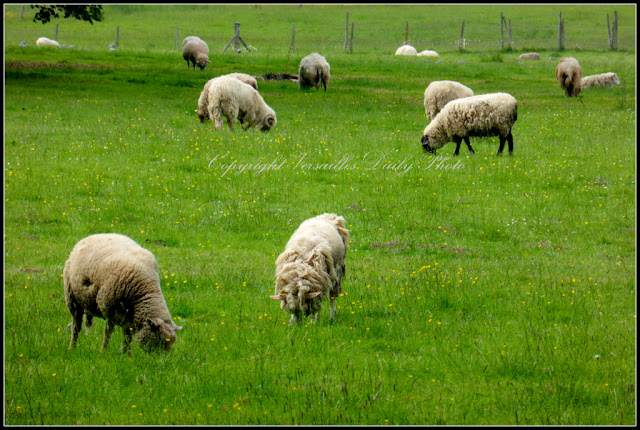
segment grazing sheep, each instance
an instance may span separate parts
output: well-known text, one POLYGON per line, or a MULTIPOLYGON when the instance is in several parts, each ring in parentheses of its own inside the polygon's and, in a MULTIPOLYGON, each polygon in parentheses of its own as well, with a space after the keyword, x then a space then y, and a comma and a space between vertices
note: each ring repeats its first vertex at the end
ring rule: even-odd
POLYGON ((121 326, 123 331, 122 351, 129 349, 133 334, 142 348, 148 351, 156 349, 168 351, 176 340, 176 331, 181 329, 172 320, 161 290, 157 264, 153 254, 126 236, 118 234, 96 234, 83 239, 76 244, 65 264, 63 274, 64 282, 65 302, 73 317, 71 338, 69 349, 75 348, 85 313, 87 328, 91 326, 93 317, 98 317, 106 319, 103 343, 101 353, 106 349, 111 335, 116 325, 121 326))
POLYGON ((439 54, 435 51, 431 50, 425 50, 418 53, 417 52, 417 56, 424 56, 434 58, 439 58, 439 54))
POLYGON ((581 89, 585 89, 596 86, 599 86, 607 88, 612 88, 614 84, 616 85, 620 85, 620 81, 617 75, 612 72, 588 76, 582 78, 581 83, 581 89))
POLYGON ((413 46, 407 45, 403 45, 397 49, 395 54, 396 56, 400 55, 409 56, 417 56, 417 51, 413 46))
POLYGON ((469 97, 474 95, 472 90, 459 82, 447 80, 443 80, 441 81, 432 81, 425 90, 423 103, 425 108, 425 112, 427 119, 431 121, 444 107, 448 103, 453 100, 465 97, 469 97))
POLYGON ((257 90, 258 88, 257 80, 252 76, 244 73, 231 73, 224 75, 220 75, 235 78, 251 86, 255 89, 257 90))
POLYGON ((578 96, 581 90, 581 81, 583 72, 577 60, 572 57, 566 57, 561 59, 556 68, 555 75, 558 82, 565 92, 565 96, 570 97, 574 97, 578 96))
POLYGON ((475 154, 469 142, 469 136, 491 136, 498 135, 500 139, 500 145, 497 155, 501 155, 506 141, 508 143, 510 156, 513 151, 513 138, 511 129, 517 118, 517 100, 512 96, 505 93, 492 93, 453 100, 447 104, 425 129, 421 139, 423 148, 428 152, 433 152, 451 141, 456 142, 456 149, 453 155, 458 155, 462 140, 464 140, 471 154, 475 154))
POLYGON ((539 54, 534 52, 535 53, 529 53, 521 54, 518 59, 521 60, 540 60, 541 58, 539 54))
POLYGON ((247 74, 241 73, 231 73, 226 75, 222 75, 216 78, 214 78, 208 81, 201 92, 198 103, 199 109, 200 107, 202 111, 196 110, 202 123, 205 119, 209 118, 208 110, 207 105, 208 107, 209 88, 213 80, 222 77, 229 77, 237 79, 244 83, 248 84, 257 90, 257 83, 256 79, 251 76, 247 74))
POLYGON ((269 131, 276 123, 276 115, 274 110, 266 104, 264 100, 257 90, 236 78, 228 76, 221 76, 208 81, 200 95, 196 112, 203 123, 209 117, 214 123, 215 129, 221 129, 223 125, 222 117, 226 115, 228 127, 234 131, 234 122, 237 118, 245 130, 254 125, 258 126, 263 131, 269 131))
POLYGON ((330 320, 335 317, 335 300, 342 291, 341 282, 345 272, 345 257, 350 232, 345 227, 345 219, 335 214, 326 213, 304 221, 297 229, 287 243, 284 252, 276 259, 276 277, 275 294, 269 298, 280 301, 281 308, 286 312, 291 314, 290 325, 300 320, 302 315, 314 315, 314 322, 322 307, 323 301, 329 297, 330 303, 330 320))
POLYGON ((298 81, 300 89, 309 88, 313 86, 318 90, 321 83, 323 84, 326 93, 330 77, 330 66, 325 57, 324 57, 317 53, 312 53, 301 60, 299 68, 299 79, 298 81))
POLYGON ((197 64, 201 71, 204 71, 209 62, 208 53, 209 55, 209 49, 207 44, 201 38, 194 36, 188 36, 183 40, 182 47, 183 58, 187 61, 188 70, 192 62, 194 71, 197 64))
POLYGON ((36 40, 36 46, 39 47, 54 47, 61 48, 60 44, 57 41, 49 39, 45 37, 41 37, 36 40))

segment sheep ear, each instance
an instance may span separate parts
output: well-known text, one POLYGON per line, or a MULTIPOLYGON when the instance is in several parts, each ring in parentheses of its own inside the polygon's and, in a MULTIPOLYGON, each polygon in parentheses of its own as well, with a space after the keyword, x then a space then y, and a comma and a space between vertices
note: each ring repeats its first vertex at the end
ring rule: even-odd
POLYGON ((272 298, 270 299, 279 300, 285 300, 285 296, 279 295, 272 295, 268 297, 272 298))
POLYGON ((321 291, 317 291, 319 292, 308 293, 304 296, 307 298, 313 298, 319 296, 321 293, 321 291))

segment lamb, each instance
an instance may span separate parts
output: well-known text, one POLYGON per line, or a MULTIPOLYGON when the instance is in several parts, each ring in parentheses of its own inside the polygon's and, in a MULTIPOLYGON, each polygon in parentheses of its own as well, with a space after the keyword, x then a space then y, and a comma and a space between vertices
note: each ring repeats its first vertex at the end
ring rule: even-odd
POLYGON ((182 47, 183 57, 187 62, 188 70, 191 62, 193 66, 194 71, 197 64, 201 71, 204 71, 209 62, 208 53, 209 55, 209 49, 206 43, 198 37, 194 36, 188 36, 183 40, 182 47))
POLYGON ((447 80, 440 81, 432 81, 425 90, 423 103, 425 108, 425 112, 427 119, 431 121, 442 109, 449 102, 456 99, 473 96, 474 92, 469 88, 459 82, 447 80))
POLYGON ((533 53, 529 53, 521 54, 518 59, 519 60, 540 60, 541 58, 539 54, 534 52, 533 53))
POLYGON ((494 93, 463 98, 449 102, 429 124, 424 130, 421 141, 425 151, 433 153, 450 141, 456 142, 456 149, 453 155, 458 155, 462 140, 464 140, 471 155, 475 154, 469 142, 469 136, 489 136, 498 135, 500 139, 500 145, 497 155, 501 155, 506 141, 509 147, 509 156, 513 151, 513 137, 511 131, 513 125, 517 119, 517 102, 514 97, 506 93, 494 93))
POLYGON ((431 50, 425 50, 418 53, 417 52, 417 56, 424 56, 432 58, 439 58, 439 54, 435 51, 431 50))
POLYGON ((581 81, 583 73, 578 61, 572 57, 566 57, 561 59, 556 68, 555 75, 558 82, 565 92, 565 97, 577 97, 581 90, 581 81))
POLYGON ((614 84, 616 85, 620 85, 620 81, 617 75, 612 72, 595 75, 587 76, 582 78, 581 83, 581 89, 585 89, 596 86, 599 86, 607 88, 612 88, 614 84))
POLYGON ((298 81, 300 89, 311 88, 309 87, 315 86, 318 91, 321 82, 326 93, 327 88, 330 78, 330 66, 325 57, 317 53, 312 53, 301 60, 299 68, 299 79, 298 81))
POLYGON ((57 41, 49 39, 45 37, 41 37, 36 40, 36 46, 39 47, 56 47, 61 48, 60 44, 57 41))
POLYGON ((71 339, 68 349, 75 348, 82 325, 83 315, 86 315, 86 327, 91 327, 94 317, 106 318, 106 323, 101 353, 106 349, 111 335, 116 325, 121 326, 123 331, 122 351, 129 350, 133 334, 141 347, 147 351, 156 350, 169 351, 176 340, 176 332, 182 328, 173 322, 161 290, 156 259, 151 252, 141 247, 129 237, 118 234, 95 234, 80 240, 73 248, 63 270, 65 302, 73 318, 71 339))
POLYGON ((209 117, 214 123, 215 130, 223 127, 222 117, 226 115, 228 127, 234 131, 234 122, 237 118, 245 130, 254 125, 259 126, 262 131, 268 131, 276 125, 276 115, 274 110, 266 104, 264 100, 257 90, 236 78, 227 76, 221 76, 208 81, 201 93, 196 111, 202 124, 209 117))
POLYGON ((397 49, 395 54, 396 56, 400 55, 409 56, 417 56, 417 51, 413 46, 409 45, 403 45, 397 49))
POLYGON ((342 279, 345 273, 345 258, 349 236, 349 232, 345 227, 345 219, 335 214, 325 213, 303 222, 293 234, 286 245, 285 250, 276 260, 276 275, 275 294, 269 298, 281 301, 280 305, 283 310, 291 315, 290 324, 294 324, 304 316, 313 315, 316 322, 324 300, 328 297, 330 302, 330 319, 335 318, 336 299, 342 291, 342 279))

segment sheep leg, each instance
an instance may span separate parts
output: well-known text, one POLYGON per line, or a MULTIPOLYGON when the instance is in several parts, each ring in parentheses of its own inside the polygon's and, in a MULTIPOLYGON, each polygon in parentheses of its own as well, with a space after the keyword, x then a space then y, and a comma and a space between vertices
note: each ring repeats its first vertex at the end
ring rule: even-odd
POLYGON ((72 330, 71 339, 68 348, 70 350, 76 347, 79 332, 81 331, 82 325, 83 313, 81 310, 79 311, 76 310, 76 312, 72 313, 73 318, 72 325, 72 330))
POLYGON ((108 319, 107 318, 104 333, 103 343, 102 347, 100 351, 101 353, 105 351, 107 347, 112 333, 115 327, 115 325, 108 319))
POLYGON ((498 156, 502 155, 502 154, 507 138, 501 135, 499 136, 500 140, 500 145, 498 151, 496 155, 498 156))
POLYGON ((472 155, 476 154, 475 153, 471 146, 470 141, 468 136, 467 135, 464 139, 464 140, 466 144, 470 154, 472 155))
POLYGON ((458 156, 462 140, 460 137, 456 136, 454 136, 453 139, 454 143, 456 143, 456 147, 455 151, 453 155, 456 156, 458 156))
POLYGON ((127 325, 123 325, 122 330, 123 328, 123 341, 121 347, 121 352, 124 352, 131 351, 131 350, 133 327, 127 325))
POLYGON ((234 126, 233 122, 230 117, 227 116, 227 123, 229 127, 232 130, 230 131, 234 131, 234 126))
POLYGON ((330 319, 333 320, 335 316, 336 306, 336 298, 334 297, 330 297, 330 319))
POLYGON ((511 131, 510 131, 506 139, 507 139, 509 155, 512 156, 513 152, 513 137, 511 131))

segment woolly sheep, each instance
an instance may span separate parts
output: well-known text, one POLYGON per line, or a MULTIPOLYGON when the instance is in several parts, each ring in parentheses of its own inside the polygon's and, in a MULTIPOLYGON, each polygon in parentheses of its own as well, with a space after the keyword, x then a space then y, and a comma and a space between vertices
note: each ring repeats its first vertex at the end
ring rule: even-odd
POLYGON ((539 54, 534 52, 535 53, 529 53, 521 54, 518 59, 521 60, 540 60, 541 58, 539 54))
POLYGON ((303 314, 307 316, 314 315, 316 321, 323 302, 328 296, 330 303, 330 319, 334 319, 335 313, 336 299, 342 291, 341 281, 345 273, 345 257, 350 232, 345 227, 345 219, 335 214, 326 213, 303 221, 286 244, 285 250, 276 260, 276 275, 275 294, 269 298, 281 301, 280 305, 283 310, 291 315, 290 325, 300 320, 303 314))
POLYGON ((209 62, 208 53, 209 55, 209 49, 207 44, 203 40, 196 36, 188 36, 183 40, 182 47, 183 58, 187 61, 188 70, 191 62, 193 66, 194 71, 197 64, 201 71, 204 71, 209 62))
POLYGON ((201 92, 198 103, 198 107, 202 107, 202 115, 200 115, 200 111, 196 110, 200 117, 201 122, 204 122, 205 119, 209 117, 208 110, 208 100, 209 88, 214 79, 221 77, 231 77, 239 80, 251 86, 257 90, 257 83, 256 79, 251 76, 247 74, 241 73, 229 73, 231 74, 222 75, 216 78, 214 78, 208 81, 201 92))
POLYGON ((252 76, 244 73, 239 73, 235 72, 237 73, 231 73, 224 75, 220 75, 223 76, 235 78, 251 86, 255 89, 257 90, 258 88, 257 80, 252 76))
POLYGON ((417 56, 423 56, 435 58, 439 58, 439 54, 435 51, 431 50, 425 50, 418 53, 417 52, 417 56))
POLYGON ((556 68, 555 75, 558 82, 565 92, 565 96, 570 97, 574 97, 578 96, 581 90, 581 81, 583 73, 578 61, 572 57, 566 57, 561 59, 556 68))
POLYGON ((59 43, 57 41, 49 39, 45 37, 41 37, 37 39, 36 44, 37 47, 47 47, 51 46, 52 47, 56 47, 60 48, 61 47, 59 43))
POLYGON ((65 302, 73 318, 71 340, 68 349, 74 349, 82 326, 83 315, 86 315, 86 327, 91 327, 93 316, 106 319, 103 343, 101 353, 106 349, 111 335, 116 325, 121 326, 123 331, 122 351, 129 349, 133 334, 142 348, 148 351, 156 349, 168 351, 176 340, 176 331, 181 329, 172 320, 161 290, 156 259, 151 252, 141 247, 129 237, 118 234, 95 234, 79 241, 72 250, 63 270, 65 302))
POLYGON ((509 147, 509 156, 513 151, 513 138, 511 129, 517 118, 517 102, 514 97, 506 93, 492 93, 453 100, 447 104, 425 129, 421 139, 423 148, 428 152, 433 152, 451 141, 456 142, 456 149, 453 155, 458 155, 462 140, 464 140, 471 154, 475 154, 469 142, 469 136, 491 136, 498 135, 500 139, 500 145, 497 155, 501 155, 506 141, 509 147))
POLYGON ((214 122, 215 130, 223 127, 222 117, 226 115, 228 127, 234 131, 234 122, 237 118, 244 130, 254 125, 258 126, 263 131, 267 131, 276 125, 276 115, 274 110, 266 104, 264 100, 257 90, 236 78, 227 76, 221 76, 208 81, 199 98, 197 113, 202 123, 208 118, 214 122))
POLYGON ((309 88, 313 86, 318 90, 321 83, 323 84, 325 92, 327 91, 327 87, 330 79, 330 66, 325 57, 317 53, 312 53, 301 60, 299 68, 299 79, 298 81, 300 89, 309 88))
POLYGON ((425 108, 425 112, 427 119, 431 121, 442 109, 446 104, 453 100, 474 95, 472 90, 459 82, 447 80, 443 80, 441 81, 432 81, 425 90, 423 103, 425 108))
POLYGON ((581 83, 581 89, 585 89, 596 86, 599 86, 607 88, 612 88, 614 84, 616 85, 620 85, 620 81, 617 75, 612 72, 588 76, 582 78, 581 83))
POLYGON ((403 45, 397 49, 395 54, 396 56, 400 55, 409 56, 415 56, 417 55, 417 51, 413 46, 409 45, 403 45))

